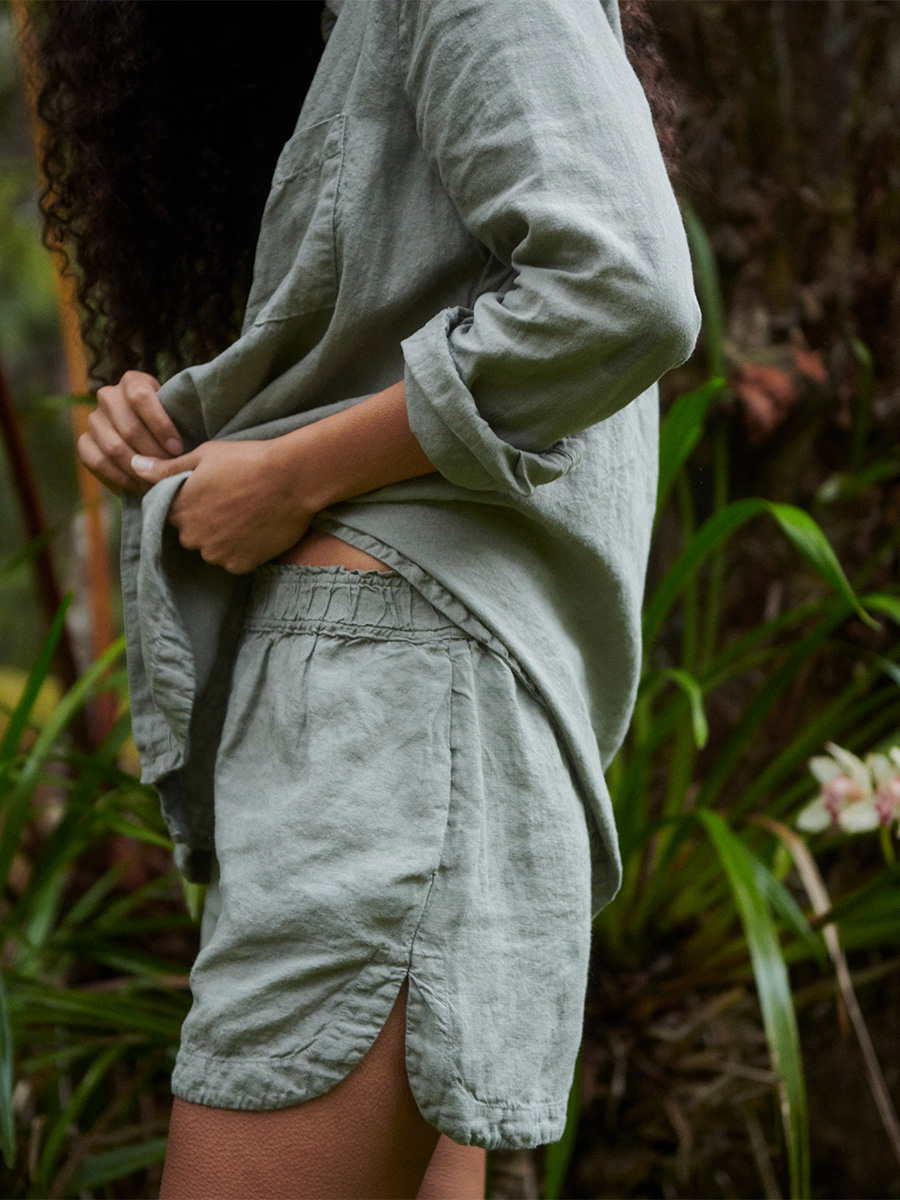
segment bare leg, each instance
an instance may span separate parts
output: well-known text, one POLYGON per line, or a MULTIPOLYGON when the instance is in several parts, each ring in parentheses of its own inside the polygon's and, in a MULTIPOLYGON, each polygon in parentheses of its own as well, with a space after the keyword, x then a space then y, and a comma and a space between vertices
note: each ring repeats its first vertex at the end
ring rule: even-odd
POLYGON ((486 1151, 480 1147, 459 1145, 442 1133, 417 1195, 417 1200, 484 1200, 486 1181, 486 1151))
MULTIPOLYGON (((408 985, 405 981, 391 1014, 369 1051, 344 1080, 325 1094, 297 1106, 265 1112, 239 1112, 174 1100, 167 1153, 160 1200, 356 1200, 360 1197, 429 1200, 484 1200, 486 1153, 479 1148, 459 1146, 427 1123, 419 1112, 409 1086, 405 1065, 405 1010, 408 985)), ((342 565, 349 568, 389 570, 383 562, 332 535, 312 530, 276 561, 283 564, 342 565)))
POLYGON ((369 1051, 344 1080, 325 1094, 290 1108, 261 1112, 246 1112, 207 1107, 176 1099, 173 1106, 168 1149, 161 1189, 161 1200, 357 1200, 361 1197, 392 1200, 415 1197, 440 1134, 421 1115, 410 1090, 405 1067, 405 1016, 408 985, 405 981, 391 1014, 369 1051))

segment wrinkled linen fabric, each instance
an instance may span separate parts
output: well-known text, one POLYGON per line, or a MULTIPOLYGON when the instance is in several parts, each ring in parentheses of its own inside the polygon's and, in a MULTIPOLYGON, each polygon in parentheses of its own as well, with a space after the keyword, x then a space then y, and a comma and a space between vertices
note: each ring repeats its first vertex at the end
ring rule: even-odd
MULTIPOLYGON (((252 288, 240 338, 210 362, 189 367, 165 382, 159 395, 190 448, 206 439, 272 438, 337 412, 404 378, 411 426, 438 473, 387 486, 319 513, 313 524, 384 560, 451 621, 505 661, 542 706, 566 754, 589 819, 593 911, 603 908, 620 884, 620 861, 604 770, 621 742, 633 707, 641 659, 640 614, 657 479, 658 378, 691 355, 701 324, 687 240, 642 89, 624 54, 616 0, 352 0, 331 7, 328 41, 295 129, 278 159, 259 235, 252 288)), ((209 879, 213 846, 213 772, 249 577, 235 577, 181 548, 165 517, 184 474, 123 500, 122 571, 134 733, 146 782, 157 785, 180 867, 189 879, 209 879)))
POLYGON ((184 1024, 172 1078, 173 1093, 188 1102, 249 1111, 286 1107, 321 1095, 344 1078, 377 1039, 406 976, 405 1059, 410 1088, 423 1117, 456 1142, 490 1148, 538 1145, 561 1137, 581 1035, 590 943, 590 857, 584 807, 542 706, 503 660, 434 607, 398 573, 267 564, 254 572, 215 770, 215 861, 204 909, 200 950, 190 976, 193 1004, 184 1024))

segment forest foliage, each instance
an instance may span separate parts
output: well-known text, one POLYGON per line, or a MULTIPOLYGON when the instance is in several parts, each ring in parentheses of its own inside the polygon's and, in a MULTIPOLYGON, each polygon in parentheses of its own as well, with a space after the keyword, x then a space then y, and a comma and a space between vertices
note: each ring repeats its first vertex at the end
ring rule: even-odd
MULTIPOLYGON (((631 730, 609 773, 626 874, 620 895, 597 919, 583 1048, 563 1141, 527 1157, 492 1156, 493 1195, 500 1196, 859 1196, 900 1194, 900 1144, 894 1111, 900 1077, 891 1049, 900 1031, 900 898, 894 818, 852 834, 835 820, 803 833, 796 821, 827 785, 808 765, 834 745, 858 758, 900 744, 900 290, 895 266, 900 259, 900 7, 885 0, 859 4, 653 0, 666 56, 679 85, 684 161, 676 186, 690 240, 705 324, 695 356, 664 380, 659 501, 645 604, 645 662, 631 730), (840 1095, 822 1083, 841 1075, 840 1095)), ((50 669, 64 614, 77 634, 89 615, 72 599, 48 631, 39 617, 12 489, 3 487, 0 514, 0 845, 0 1133, 4 1196, 152 1195, 164 1151, 169 1073, 188 998, 186 974, 196 947, 198 893, 179 884, 153 792, 140 784, 130 739, 121 641, 64 693, 50 669), (85 745, 72 722, 102 689, 114 691, 120 718, 99 744, 85 745)), ((9 10, 0 8, 0 351, 51 521, 57 562, 78 592, 78 506, 49 260, 37 237, 31 153, 12 51, 9 10)))

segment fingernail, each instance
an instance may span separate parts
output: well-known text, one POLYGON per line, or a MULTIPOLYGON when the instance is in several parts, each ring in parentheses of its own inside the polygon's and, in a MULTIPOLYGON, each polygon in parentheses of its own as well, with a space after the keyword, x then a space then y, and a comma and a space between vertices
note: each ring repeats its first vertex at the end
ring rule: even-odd
POLYGON ((133 471, 138 474, 143 474, 150 473, 154 470, 157 460, 154 458, 135 454, 131 460, 131 466, 133 471))
POLYGON ((182 442, 178 439, 173 437, 166 441, 165 446, 172 454, 177 456, 181 454, 183 449, 182 442))

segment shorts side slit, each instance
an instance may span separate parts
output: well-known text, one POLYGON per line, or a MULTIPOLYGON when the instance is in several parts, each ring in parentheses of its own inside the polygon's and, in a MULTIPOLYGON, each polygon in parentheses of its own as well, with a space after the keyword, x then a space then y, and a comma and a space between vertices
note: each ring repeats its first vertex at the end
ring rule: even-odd
POLYGON ((175 1094, 195 1103, 249 1110, 286 1107, 327 1092, 353 1069, 381 1032, 407 976, 405 1052, 410 1088, 425 1119, 456 1142, 490 1148, 535 1146, 561 1137, 580 1036, 590 935, 590 862, 584 810, 545 712, 502 659, 440 613, 399 573, 271 564, 256 571, 216 765, 216 869, 191 984, 193 997, 171 1083, 175 1094))

